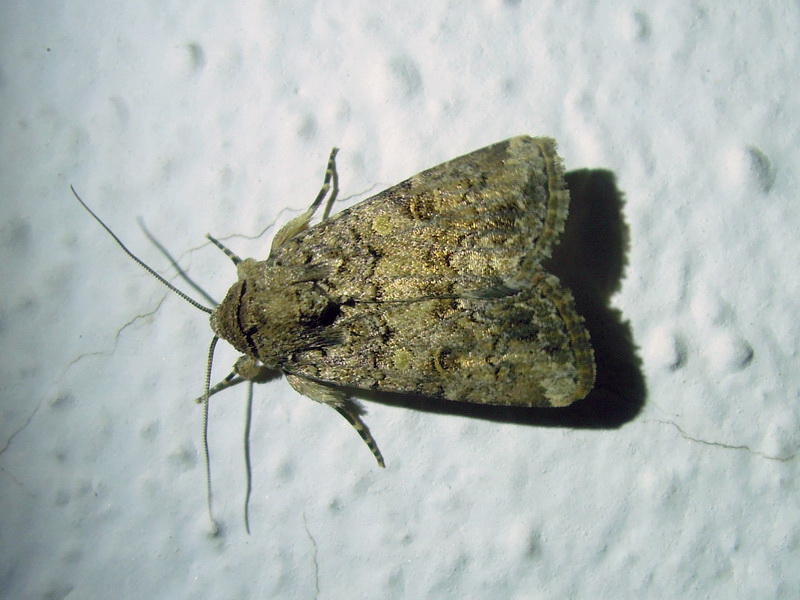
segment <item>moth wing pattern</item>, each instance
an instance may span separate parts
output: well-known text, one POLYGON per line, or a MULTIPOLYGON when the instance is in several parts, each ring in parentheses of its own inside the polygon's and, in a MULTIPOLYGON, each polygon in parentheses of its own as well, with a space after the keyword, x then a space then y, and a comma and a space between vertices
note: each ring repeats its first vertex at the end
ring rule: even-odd
MULTIPOLYGON (((569 291, 541 268, 563 228, 570 200, 553 139, 522 136, 494 144, 427 170, 284 240, 256 270, 260 278, 280 269, 282 286, 299 288, 291 301, 300 322, 307 315, 305 327, 270 326, 269 349, 263 349, 256 334, 252 350, 286 373, 325 384, 416 394, 472 403, 529 406, 564 406, 584 397, 594 385, 594 361, 589 339, 569 291)), ((277 314, 273 291, 264 291, 264 303, 277 314)), ((269 308, 252 323, 270 320, 269 308)))
POLYGON ((293 374, 329 383, 390 392, 406 393, 480 404, 528 406, 566 406, 590 392, 594 377, 593 360, 588 338, 573 309, 571 296, 551 274, 539 273, 533 286, 499 298, 426 299, 412 302, 366 303, 344 308, 336 326, 344 330, 346 343, 299 352, 285 369, 293 374))
POLYGON ((486 295, 498 290, 528 286, 540 262, 548 257, 567 217, 569 197, 553 139, 521 136, 485 147, 427 170, 381 192, 376 195, 285 241, 280 247, 274 249, 269 261, 308 272, 314 268, 331 275, 319 279, 327 291, 343 299, 397 301, 428 297, 486 295))

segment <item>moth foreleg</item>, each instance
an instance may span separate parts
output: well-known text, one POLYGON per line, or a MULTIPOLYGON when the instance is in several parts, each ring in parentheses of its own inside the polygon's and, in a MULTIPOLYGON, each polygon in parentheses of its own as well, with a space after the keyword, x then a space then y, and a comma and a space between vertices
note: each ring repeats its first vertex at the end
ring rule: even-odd
POLYGON ((330 154, 327 165, 323 184, 317 196, 308 209, 302 214, 290 221, 279 230, 273 239, 271 250, 274 251, 279 248, 288 240, 307 228, 309 222, 327 195, 328 199, 322 220, 327 219, 332 205, 338 194, 338 174, 336 170, 335 158, 339 148, 334 147, 330 154))
MULTIPOLYGON (((256 359, 242 355, 235 363, 232 371, 224 378, 209 389, 208 398, 222 391, 245 381, 259 383, 267 380, 274 371, 268 369, 256 359)), ((205 395, 194 399, 198 403, 202 403, 205 399, 205 395)))
POLYGON ((332 407, 350 423, 373 453, 380 467, 385 467, 385 462, 377 445, 368 428, 359 415, 359 407, 342 392, 334 388, 320 384, 305 378, 286 374, 287 380, 294 389, 301 394, 314 400, 332 407))

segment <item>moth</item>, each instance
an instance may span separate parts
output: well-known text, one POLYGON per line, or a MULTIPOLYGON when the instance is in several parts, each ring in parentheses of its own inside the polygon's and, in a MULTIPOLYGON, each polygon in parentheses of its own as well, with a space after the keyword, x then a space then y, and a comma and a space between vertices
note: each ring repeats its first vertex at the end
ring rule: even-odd
MULTIPOLYGON (((240 381, 258 381, 265 369, 281 371, 297 392, 333 408, 355 428, 382 467, 385 462, 356 405, 340 388, 344 387, 419 395, 457 402, 515 406, 565 406, 585 397, 594 386, 595 364, 588 333, 569 290, 542 267, 563 231, 570 198, 554 139, 520 136, 496 143, 429 169, 330 217, 329 212, 337 196, 336 148, 331 151, 321 191, 308 209, 277 232, 266 260, 242 259, 212 237, 208 236, 236 265, 237 279, 220 304, 211 310, 188 299, 209 314, 213 334, 204 399, 240 381), (214 346, 220 337, 242 353, 230 376, 210 387, 210 363, 214 346), (322 221, 312 226, 310 222, 327 197, 322 221)), ((189 299, 124 248, 127 253, 170 288, 189 299)), ((119 239, 84 205, 121 246, 119 239)))

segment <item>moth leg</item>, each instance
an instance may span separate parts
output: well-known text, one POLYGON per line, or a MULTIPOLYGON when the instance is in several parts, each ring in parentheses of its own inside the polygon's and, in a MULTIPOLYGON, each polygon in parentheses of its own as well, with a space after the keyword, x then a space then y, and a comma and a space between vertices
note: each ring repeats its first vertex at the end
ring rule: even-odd
POLYGON ((305 378, 287 374, 286 376, 289 383, 297 392, 316 401, 332 407, 350 423, 373 453, 380 467, 385 467, 385 463, 381 453, 375 441, 366 425, 362 420, 359 414, 359 407, 342 392, 333 388, 315 382, 305 378))
MULTIPOLYGON (((257 360, 249 356, 242 355, 235 363, 232 371, 224 378, 209 389, 209 397, 245 381, 259 383, 265 380, 271 372, 257 360)), ((196 403, 201 403, 206 399, 202 396, 195 399, 196 403)))
POLYGON ((327 165, 323 184, 316 198, 305 212, 290 221, 280 229, 274 237, 271 248, 273 252, 280 247, 288 240, 307 228, 309 221, 318 209, 330 190, 323 220, 327 219, 331 206, 338 194, 338 174, 336 170, 335 159, 339 149, 334 147, 330 154, 327 165))
POLYGON ((338 152, 338 148, 333 148, 329 160, 326 171, 326 180, 324 181, 323 188, 327 185, 327 178, 330 173, 332 184, 331 191, 326 204, 321 220, 326 221, 330 214, 333 205, 338 195, 339 190, 338 179, 338 172, 335 163, 335 157, 338 152))

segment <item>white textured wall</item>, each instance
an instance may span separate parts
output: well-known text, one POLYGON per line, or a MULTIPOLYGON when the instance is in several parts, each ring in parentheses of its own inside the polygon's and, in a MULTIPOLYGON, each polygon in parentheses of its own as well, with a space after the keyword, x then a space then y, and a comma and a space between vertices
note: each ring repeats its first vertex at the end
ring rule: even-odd
MULTIPOLYGON (((0 24, 0 236, 2 287, 0 298, 0 595, 5 598, 730 598, 785 598, 800 589, 798 305, 800 261, 798 183, 798 5, 787 2, 463 2, 432 0, 420 4, 363 1, 206 3, 205 9, 182 2, 6 2, 0 24), (211 431, 216 509, 223 535, 209 538, 198 406, 209 334, 206 316, 171 296, 125 257, 70 196, 70 182, 136 252, 170 277, 175 272, 139 231, 137 216, 219 300, 236 274, 228 261, 202 238, 209 230, 242 254, 264 257, 275 229, 306 206, 317 192, 330 146, 337 145, 343 198, 361 199, 434 163, 522 132, 555 136, 570 171, 584 208, 607 193, 622 195, 630 242, 624 276, 610 304, 622 314, 615 327, 595 331, 603 384, 580 411, 559 415, 476 418, 369 402, 367 420, 389 464, 381 471, 356 435, 333 411, 299 396, 281 379, 256 389, 252 433, 254 484, 250 537, 241 525, 243 389, 214 398, 211 431)), ((591 251, 589 260, 613 272, 613 257, 591 251)), ((222 376, 236 355, 218 351, 217 373, 222 376)), ((604 239, 589 211, 588 232, 604 239)))

